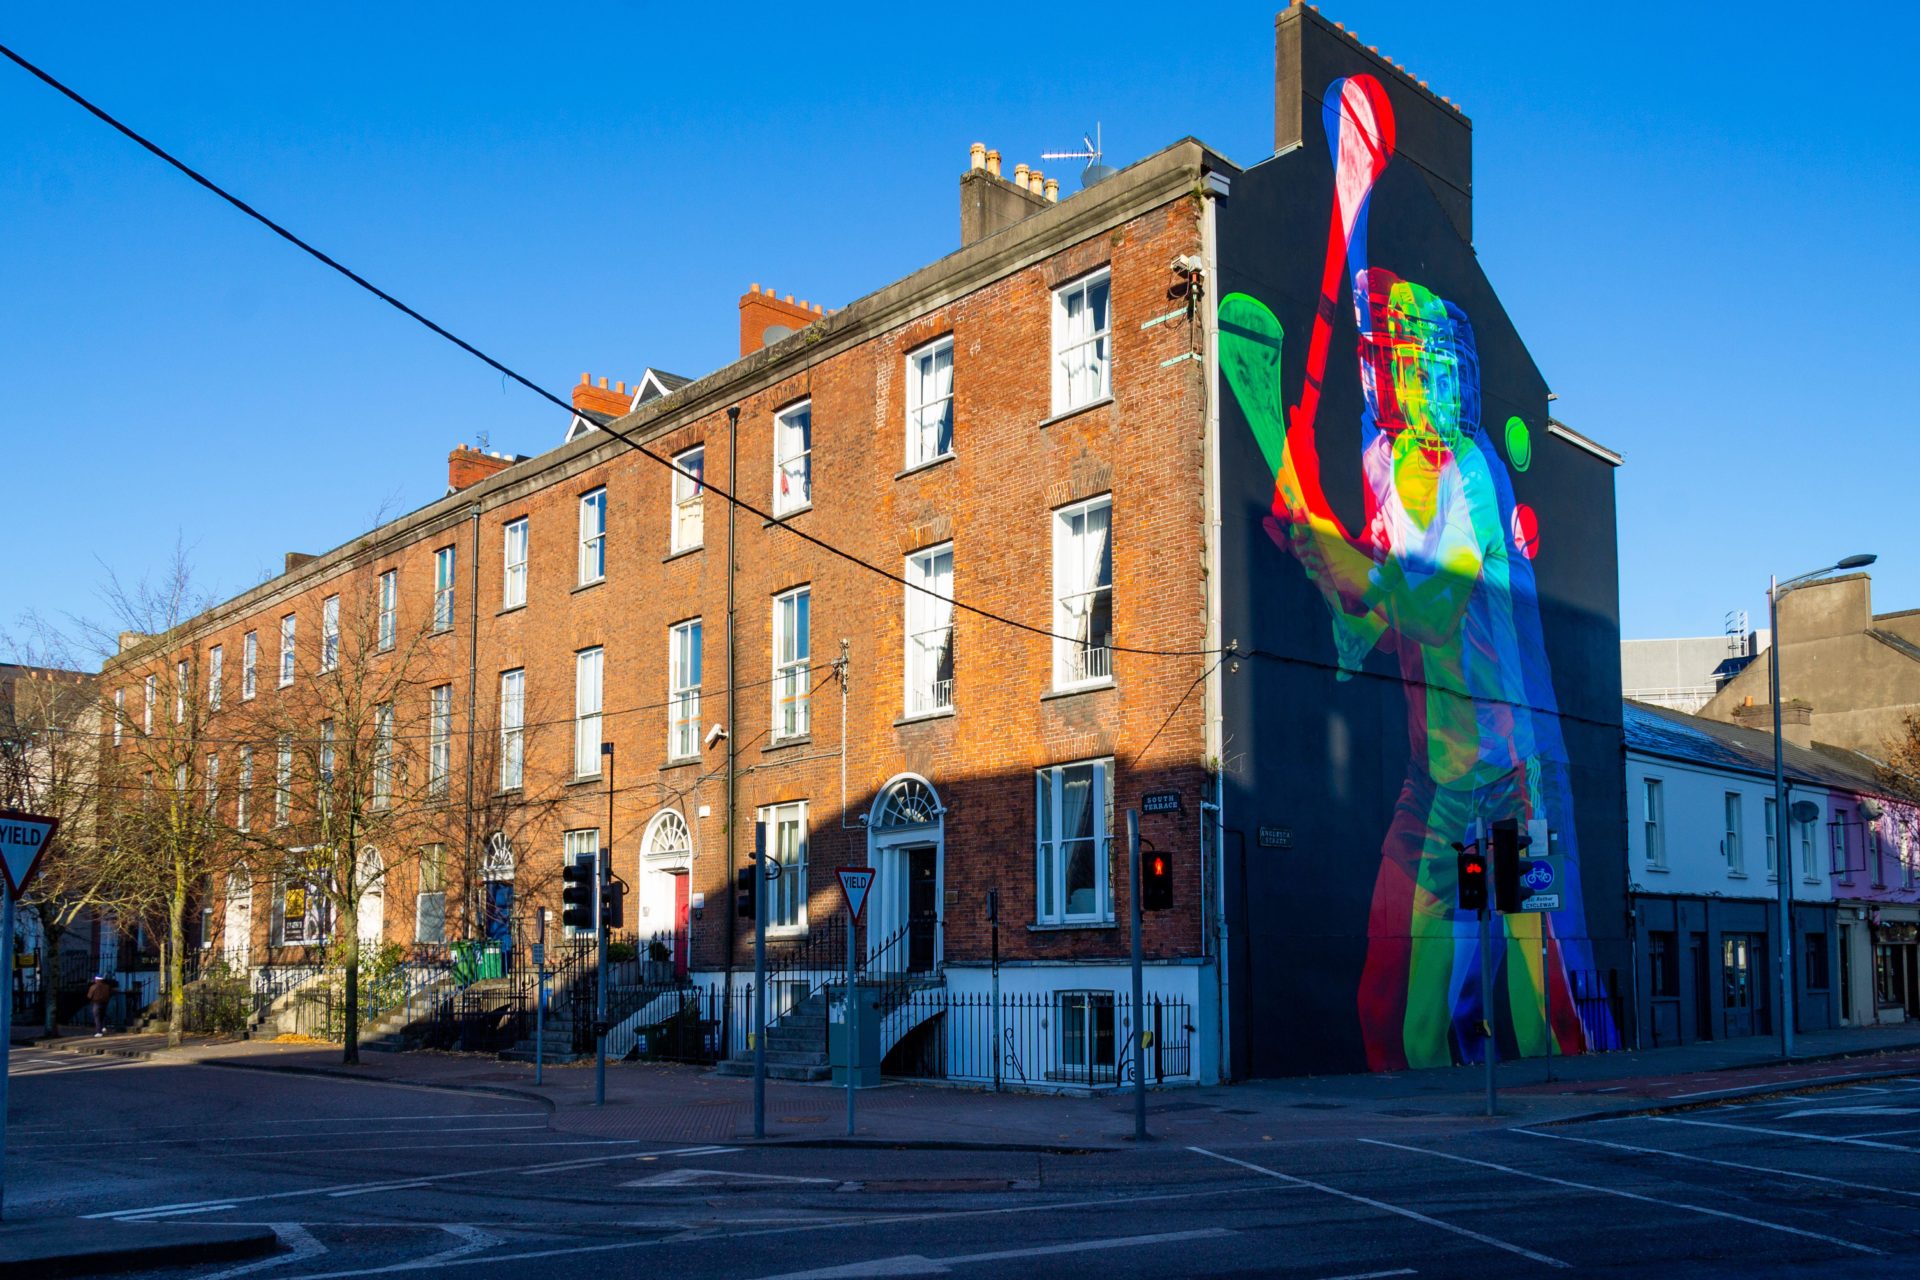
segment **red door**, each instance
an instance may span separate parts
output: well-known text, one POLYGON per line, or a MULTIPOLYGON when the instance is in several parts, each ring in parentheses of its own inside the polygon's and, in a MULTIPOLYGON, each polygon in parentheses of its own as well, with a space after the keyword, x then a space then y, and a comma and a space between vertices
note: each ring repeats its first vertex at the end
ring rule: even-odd
POLYGON ((673 961, 676 980, 687 977, 689 964, 690 875, 673 875, 674 890, 673 925, 673 961))

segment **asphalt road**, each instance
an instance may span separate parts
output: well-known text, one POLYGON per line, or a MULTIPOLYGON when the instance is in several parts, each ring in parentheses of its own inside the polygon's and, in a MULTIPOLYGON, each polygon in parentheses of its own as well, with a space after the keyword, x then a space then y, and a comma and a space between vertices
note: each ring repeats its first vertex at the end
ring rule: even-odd
POLYGON ((92 1215, 133 1223, 181 1218, 273 1224, 288 1250, 264 1261, 150 1273, 199 1279, 316 1280, 401 1270, 442 1280, 578 1276, 864 1277, 951 1274, 970 1280, 1033 1276, 1501 1277, 1570 1274, 1920 1276, 1920 1078, 1826 1090, 1708 1109, 1549 1128, 1472 1129, 1426 1120, 1368 1138, 1287 1136, 1248 1147, 1171 1146, 1084 1153, 660 1145, 556 1133, 543 1107, 516 1099, 206 1066, 153 1064, 17 1050, 7 1171, 8 1216, 92 1215))

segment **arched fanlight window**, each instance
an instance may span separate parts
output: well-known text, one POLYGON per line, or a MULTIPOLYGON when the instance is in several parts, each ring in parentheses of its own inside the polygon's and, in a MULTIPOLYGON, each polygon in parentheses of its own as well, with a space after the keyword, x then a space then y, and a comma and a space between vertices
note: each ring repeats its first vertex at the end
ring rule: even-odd
POLYGON ((229 900, 237 901, 242 900, 250 902, 252 892, 251 873, 243 862, 229 874, 226 881, 226 895, 229 900))
POLYGON ((385 870, 383 858, 375 846, 368 845, 361 848, 356 875, 363 892, 380 893, 385 870))
POLYGON ((658 813, 650 823, 643 845, 644 855, 650 858, 683 857, 691 855, 691 835, 687 824, 679 812, 669 809, 658 813))
POLYGON ((870 825, 877 829, 885 829, 931 825, 939 821, 944 812, 936 791, 925 780, 913 775, 904 775, 888 784, 875 801, 870 825))
POLYGON ((512 881, 515 875, 515 861, 511 842, 504 832, 495 832, 489 839, 487 849, 482 862, 481 877, 484 881, 512 881))

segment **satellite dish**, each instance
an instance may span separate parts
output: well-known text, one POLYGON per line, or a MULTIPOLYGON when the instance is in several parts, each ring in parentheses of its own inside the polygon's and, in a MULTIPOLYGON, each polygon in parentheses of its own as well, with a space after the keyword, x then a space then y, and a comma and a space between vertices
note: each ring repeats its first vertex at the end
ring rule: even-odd
POLYGON ((1811 801, 1802 800, 1794 802, 1790 805, 1790 815, 1794 821, 1804 824, 1812 823, 1819 817, 1820 809, 1818 805, 1811 801))
POLYGON ((1861 797, 1857 804, 1862 815, 1869 820, 1878 820, 1885 812, 1883 804, 1877 799, 1873 797, 1861 797))
POLYGON ((1115 167, 1096 161, 1086 166, 1082 173, 1081 182, 1082 189, 1088 188, 1114 175, 1117 171, 1115 167))

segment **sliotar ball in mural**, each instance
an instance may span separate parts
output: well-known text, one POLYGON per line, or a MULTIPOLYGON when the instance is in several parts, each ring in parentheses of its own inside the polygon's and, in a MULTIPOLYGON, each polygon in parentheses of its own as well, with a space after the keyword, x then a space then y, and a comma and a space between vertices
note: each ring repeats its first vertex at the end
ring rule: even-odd
MULTIPOLYGON (((1545 436, 1545 388, 1473 257, 1412 162, 1396 155, 1395 111, 1382 83, 1365 73, 1335 79, 1322 96, 1323 155, 1306 145, 1241 175, 1223 208, 1219 354, 1224 391, 1230 592, 1246 594, 1228 625, 1244 652, 1245 697, 1230 698, 1228 771, 1257 820, 1306 830, 1290 849, 1248 853, 1243 873, 1245 927, 1236 1006, 1255 1072, 1356 1068, 1393 1070, 1481 1060, 1481 967, 1491 964, 1503 1057, 1617 1047, 1624 1013, 1611 996, 1627 962, 1590 929, 1584 883, 1618 874, 1612 850, 1583 859, 1590 828, 1601 846, 1618 839, 1619 815, 1582 822, 1619 798, 1618 670, 1587 671, 1584 655, 1617 644, 1611 478, 1606 465, 1545 436), (1476 822, 1514 818, 1559 860, 1561 909, 1497 918, 1493 955, 1482 955, 1476 914, 1457 909, 1456 844, 1472 840, 1476 822), (1535 575, 1565 574, 1562 594, 1535 575), (1561 634, 1551 646, 1544 611, 1561 634)), ((1609 882, 1600 937, 1618 940, 1617 891, 1609 882)))

